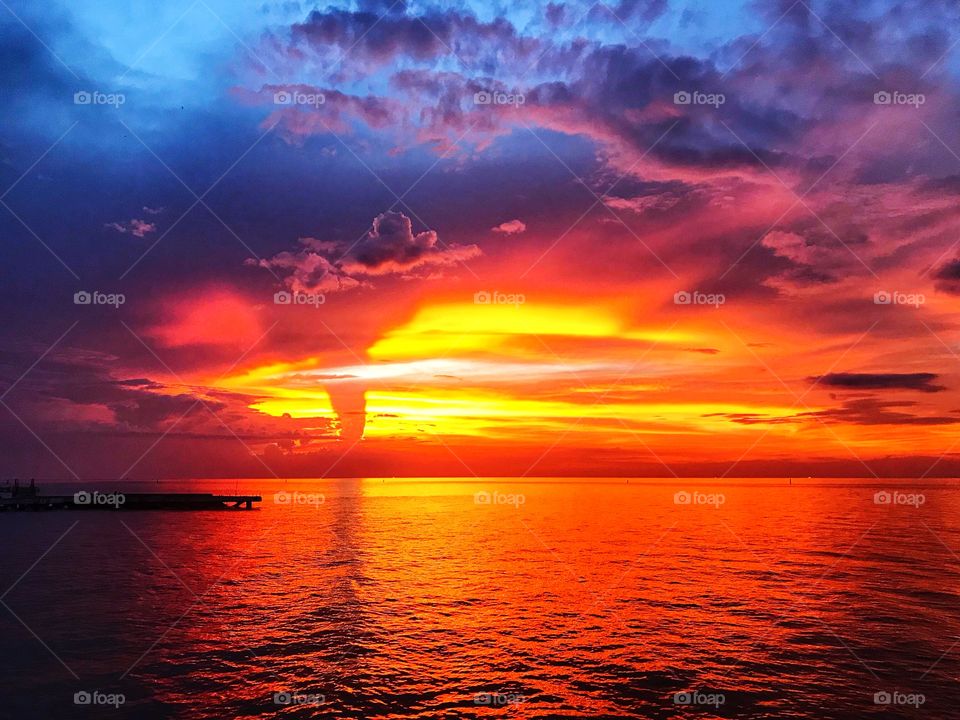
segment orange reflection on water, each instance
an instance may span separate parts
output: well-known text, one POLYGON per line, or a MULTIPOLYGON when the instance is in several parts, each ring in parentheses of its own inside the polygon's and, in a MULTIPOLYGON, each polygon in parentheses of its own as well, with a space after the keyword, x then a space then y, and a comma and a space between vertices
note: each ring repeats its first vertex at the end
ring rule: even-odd
POLYGON ((373 480, 241 482, 242 489, 264 492, 263 509, 248 513, 130 514, 122 517, 164 563, 148 559, 137 542, 112 549, 118 561, 139 546, 138 562, 151 562, 155 572, 138 577, 141 594, 165 598, 175 622, 147 622, 128 607, 129 646, 149 650, 127 677, 144 691, 144 706, 174 708, 181 717, 273 716, 280 709, 305 717, 483 717, 506 713, 516 717, 841 716, 872 711, 873 692, 896 685, 927 692, 929 709, 949 699, 957 660, 944 655, 957 632, 957 562, 944 547, 960 547, 953 493, 930 488, 921 507, 876 505, 869 485, 811 486, 736 483, 715 485, 706 480, 639 481, 373 480), (725 699, 722 708, 676 704, 675 694, 690 691, 725 699), (309 705, 276 706, 274 693, 290 693, 309 705))

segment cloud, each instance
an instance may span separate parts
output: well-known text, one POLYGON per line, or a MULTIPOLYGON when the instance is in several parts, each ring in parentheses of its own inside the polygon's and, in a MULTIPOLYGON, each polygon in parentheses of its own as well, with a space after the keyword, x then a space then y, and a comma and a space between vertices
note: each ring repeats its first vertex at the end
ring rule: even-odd
POLYGON ((296 251, 286 251, 279 253, 268 259, 247 259, 246 264, 277 271, 284 276, 284 283, 291 291, 307 293, 324 293, 350 289, 360 286, 360 281, 350 276, 329 257, 336 257, 336 244, 320 242, 313 238, 300 238, 299 243, 304 247, 296 251))
POLYGON ((22 390, 34 398, 36 405, 27 412, 36 413, 36 421, 61 429, 72 427, 91 432, 160 430, 172 420, 185 429, 194 425, 193 420, 208 415, 201 401, 215 411, 221 411, 226 404, 207 393, 193 390, 185 392, 181 386, 171 386, 143 377, 114 378, 112 374, 116 367, 118 358, 107 353, 87 352, 73 348, 65 348, 46 358, 29 379, 25 379, 22 390))
POLYGON ((349 253, 350 260, 345 265, 349 272, 377 275, 403 271, 426 265, 449 265, 478 256, 480 252, 478 246, 446 246, 440 243, 437 233, 431 229, 414 235, 411 219, 402 213, 390 211, 378 215, 374 220, 371 227, 360 241, 349 253))
POLYGON ((913 390, 928 393, 942 392, 946 387, 932 384, 939 376, 933 373, 831 373, 826 375, 811 377, 807 380, 828 387, 839 388, 847 390, 865 390, 892 389, 913 390))
POLYGON ((795 233, 777 230, 769 233, 763 238, 762 245, 771 249, 778 255, 800 265, 811 265, 822 259, 822 246, 818 245, 795 233))
POLYGON ((132 428, 155 429, 162 427, 165 422, 180 419, 207 411, 200 402, 203 401, 212 411, 218 411, 226 407, 224 403, 189 394, 170 395, 148 392, 129 392, 130 398, 122 402, 114 403, 108 406, 114 413, 116 421, 132 428))
POLYGON ((329 8, 325 11, 313 10, 302 23, 296 23, 291 28, 286 53, 301 56, 308 52, 337 60, 349 51, 352 70, 367 72, 405 57, 424 62, 434 62, 441 57, 449 55, 453 46, 462 61, 480 67, 496 61, 513 60, 518 63, 532 56, 542 44, 539 39, 520 37, 511 22, 501 18, 485 23, 468 13, 455 10, 428 10, 419 15, 398 12, 390 14, 329 8))
POLYGON ((238 88, 232 92, 241 102, 252 105, 266 105, 275 108, 260 125, 264 128, 271 128, 279 124, 285 141, 298 146, 306 137, 331 133, 346 134, 351 132, 355 123, 362 123, 373 130, 383 130, 389 127, 402 127, 404 110, 396 101, 385 97, 349 95, 334 89, 303 84, 289 85, 268 84, 255 91, 238 88))
POLYGON ((773 417, 759 413, 710 413, 702 415, 705 417, 723 417, 735 423, 743 425, 751 425, 788 424, 797 422, 796 418, 792 416, 773 417))
POLYGON ((640 195, 632 197, 605 197, 604 201, 607 206, 615 209, 628 211, 639 214, 651 211, 660 212, 668 211, 682 201, 682 197, 679 193, 671 192, 664 192, 660 194, 640 195))
POLYGON ((960 295, 960 259, 953 259, 940 267, 933 276, 935 281, 935 287, 941 291, 953 295, 960 295))
MULTIPOLYGON (((536 259, 538 238, 558 239, 586 208, 583 184, 603 200, 598 213, 585 216, 529 276, 537 296, 594 294, 626 306, 639 323, 661 324, 655 300, 681 287, 705 288, 730 282, 730 324, 751 329, 744 337, 802 379, 808 358, 850 349, 847 368, 915 370, 938 348, 912 311, 873 305, 871 295, 881 287, 932 292, 933 286, 960 297, 960 260, 944 264, 958 231, 956 162, 921 122, 949 142, 958 88, 949 51, 957 8, 944 0, 862 3, 733 3, 715 15, 662 0, 618 0, 580 17, 589 4, 559 1, 530 10, 518 5, 499 14, 441 4, 359 0, 347 10, 302 11, 296 2, 237 17, 238 35, 265 39, 252 55, 231 36, 168 63, 163 57, 130 75, 130 123, 187 182, 212 180, 250 149, 219 187, 210 204, 264 260, 251 260, 299 291, 326 292, 417 278, 421 286, 398 289, 386 305, 373 293, 325 307, 324 320, 358 353, 396 316, 452 287, 457 278, 431 283, 426 278, 458 272, 457 257, 480 249, 447 247, 446 242, 478 235, 496 257, 483 268, 515 278, 536 259), (433 157, 457 143, 462 152, 422 178, 416 201, 437 232, 416 222, 369 221, 392 203, 366 165, 399 190, 420 179, 433 157), (876 107, 873 92, 895 89, 928 93, 923 108, 876 107), (678 91, 724 92, 723 106, 675 105, 672 96, 678 91), (474 103, 475 91, 524 92, 524 106, 474 103), (274 103, 282 89, 325 98, 320 105, 274 103), (256 102, 239 108, 215 89, 244 86, 256 102), (536 231, 509 241, 511 216, 529 219, 536 231), (779 286, 801 291, 789 302, 773 303, 779 286), (282 123, 261 141, 255 126, 282 123), (320 217, 324 230, 296 241, 320 217), (851 347, 876 319, 870 342, 851 347), (799 332, 809 353, 793 353, 799 332), (670 292, 668 269, 683 276, 670 292), (865 264, 882 276, 883 284, 869 278, 865 264)), ((15 208, 26 220, 50 223, 37 231, 77 271, 100 267, 117 279, 140 255, 140 242, 101 244, 106 216, 161 224, 153 208, 179 206, 181 191, 162 165, 116 130, 110 115, 67 106, 76 87, 102 87, 125 72, 105 56, 96 62, 63 16, 41 26, 24 17, 83 77, 81 86, 19 23, 6 24, 13 132, 2 147, 6 173, 29 168, 81 113, 84 119, 17 192, 15 208), (102 171, 117 192, 91 203, 90 169, 102 171), (100 164, 100 143, 125 152, 128 162, 100 164), (43 201, 59 191, 66 206, 45 218, 43 201), (70 225, 94 229, 87 240, 70 225)), ((205 313, 173 301, 156 336, 178 368, 235 361, 234 335, 254 341, 269 325, 270 279, 265 272, 230 273, 240 248, 204 213, 193 212, 136 268, 138 287, 207 305, 207 282, 229 282, 250 313, 224 298, 205 313)), ((949 376, 911 380, 885 374, 823 377, 832 406, 874 394, 881 399, 825 411, 832 421, 932 423, 950 414, 949 376), (883 403, 892 398, 939 401, 936 410, 883 403)), ((2 276, 11 289, 6 335, 45 338, 37 353, 8 369, 14 379, 62 332, 59 307, 51 304, 47 273, 62 272, 31 237, 2 276), (38 287, 37 303, 21 301, 38 287)), ((669 361, 684 381, 690 368, 725 368, 726 340, 708 334, 671 343, 669 361)), ((295 315, 266 339, 276 354, 311 352, 334 338, 295 315)), ((90 315, 83 328, 97 332, 90 345, 117 351, 108 367, 140 378, 137 344, 111 339, 112 318, 90 315)), ((929 452, 940 436, 897 432, 869 448, 929 452)), ((947 338, 956 320, 948 302, 927 304, 923 322, 947 338)), ((730 417, 742 426, 774 422, 748 406, 730 417)), ((101 412, 114 390, 96 386, 84 410, 101 412)), ((109 224, 110 232, 139 237, 133 220, 109 224)), ((147 414, 179 410, 166 400, 150 400, 147 414)), ((715 392, 711 376, 689 393, 690 399, 715 392)), ((612 355, 629 352, 612 340, 595 341, 612 355)), ((797 433, 806 458, 818 448, 797 433)), ((744 380, 733 368, 722 380, 744 380)))
POLYGON ((916 402, 906 401, 886 401, 874 398, 863 398, 844 402, 840 408, 799 414, 797 418, 811 417, 823 420, 862 425, 944 425, 960 423, 960 416, 920 416, 898 411, 897 408, 911 408, 916 406, 916 402))
POLYGON ((527 225, 518 219, 514 219, 500 224, 492 228, 491 230, 496 233, 508 235, 519 234, 525 232, 527 225))
POLYGON ((261 323, 255 310, 245 298, 228 289, 214 287, 206 290, 196 290, 188 297, 179 296, 175 299, 168 299, 163 305, 163 321, 145 332, 167 348, 179 348, 205 346, 216 346, 246 349, 262 335, 261 323))
POLYGON ((454 265, 479 256, 481 252, 477 245, 443 244, 434 230, 414 233, 411 219, 400 212, 387 211, 375 217, 366 233, 352 246, 345 247, 341 244, 304 237, 299 241, 305 248, 296 252, 283 252, 265 260, 247 260, 248 264, 288 273, 283 282, 292 290, 307 292, 343 290, 353 288, 365 283, 364 277, 405 273, 422 268, 454 265))
MULTIPOLYGON (((141 219, 134 219, 116 222, 106 223, 105 227, 116 231, 123 234, 130 234, 138 238, 143 238, 150 233, 156 232, 156 225, 141 219)), ((145 207, 144 210, 151 213, 150 209, 145 207)))
MULTIPOLYGON (((908 133, 886 133, 880 157, 862 159, 869 139, 840 168, 833 170, 875 118, 890 119, 890 108, 873 105, 874 92, 899 87, 929 93, 922 118, 935 129, 951 127, 949 92, 939 104, 932 99, 939 73, 925 73, 949 50, 951 13, 943 6, 910 12, 896 2, 865 6, 825 2, 818 15, 801 3, 783 13, 783 2, 757 8, 769 30, 758 36, 731 23, 731 34, 717 50, 698 58, 683 51, 683 43, 655 37, 644 27, 644 42, 621 41, 608 30, 639 26, 671 14, 682 28, 697 17, 662 0, 623 0, 587 13, 583 35, 555 37, 557 24, 581 14, 573 5, 550 4, 522 21, 510 12, 487 23, 466 10, 400 4, 388 15, 367 8, 314 10, 301 21, 264 36, 258 53, 289 69, 335 66, 341 88, 355 78, 387 95, 397 89, 410 95, 397 109, 403 115, 391 115, 391 127, 413 132, 420 143, 439 143, 472 128, 471 143, 507 134, 512 127, 535 126, 595 140, 609 165, 649 178, 655 175, 704 179, 735 175, 761 183, 775 182, 768 167, 781 179, 803 190, 828 171, 856 175, 869 184, 914 173, 918 147, 908 133), (473 105, 472 94, 481 89, 523 93, 527 99, 522 114, 515 108, 473 105), (681 91, 724 95, 723 105, 674 104, 674 94, 681 91)), ((940 162, 938 147, 920 148, 923 164, 940 162)))
POLYGON ((795 424, 812 419, 822 422, 833 422, 860 425, 918 425, 922 426, 960 424, 960 418, 956 415, 917 415, 902 411, 902 409, 917 407, 918 403, 911 401, 893 401, 870 397, 845 400, 840 407, 823 410, 804 412, 788 416, 771 416, 758 413, 714 413, 703 417, 724 417, 735 423, 743 425, 778 425, 795 424))

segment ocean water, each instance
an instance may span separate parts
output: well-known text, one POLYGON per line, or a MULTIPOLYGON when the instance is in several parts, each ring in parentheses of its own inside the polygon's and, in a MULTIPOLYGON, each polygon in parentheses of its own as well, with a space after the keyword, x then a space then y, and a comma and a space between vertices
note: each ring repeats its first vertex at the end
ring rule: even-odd
MULTIPOLYGON (((240 480, 122 486, 128 491, 188 489, 263 494, 259 510, 207 512, 51 512, 0 514, 0 718, 577 718, 960 718, 960 488, 954 482, 836 481, 588 480, 498 480, 240 480)), ((46 492, 80 488, 49 485, 46 492)))

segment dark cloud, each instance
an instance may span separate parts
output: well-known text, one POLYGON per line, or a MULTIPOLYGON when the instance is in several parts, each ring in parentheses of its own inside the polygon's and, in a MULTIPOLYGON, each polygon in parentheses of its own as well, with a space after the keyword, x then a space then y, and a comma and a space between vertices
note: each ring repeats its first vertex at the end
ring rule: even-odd
POLYGON ((372 11, 382 15, 386 13, 401 14, 406 13, 407 3, 403 0, 360 0, 359 5, 360 9, 364 11, 372 11))
POLYGON ((291 29, 292 39, 323 48, 335 46, 345 50, 352 47, 357 54, 371 57, 383 62, 398 54, 408 54, 419 59, 427 59, 445 51, 443 47, 445 28, 437 28, 434 32, 418 19, 404 15, 382 18, 379 13, 371 11, 352 11, 331 8, 325 11, 313 10, 304 22, 295 24, 291 29))
POLYGON ((933 275, 935 282, 935 287, 939 290, 946 293, 954 295, 960 295, 960 259, 953 259, 941 266, 933 275))
POLYGON ((667 9, 669 4, 668 0, 620 0, 615 9, 615 14, 618 20, 623 21, 629 18, 639 19, 646 22, 651 22, 661 16, 667 9))
POLYGON ((547 3, 545 15, 547 22, 554 26, 560 25, 563 21, 566 14, 566 5, 562 3, 547 3))
POLYGON ((726 418, 732 422, 743 425, 768 424, 788 424, 797 422, 796 417, 773 417, 757 413, 710 413, 702 415, 705 417, 722 417, 726 418))
POLYGON ((900 411, 899 408, 913 408, 918 404, 911 401, 887 401, 874 398, 862 398, 847 401, 839 408, 799 414, 796 418, 815 418, 825 421, 840 422, 861 425, 947 425, 960 423, 960 417, 937 415, 930 416, 916 415, 900 411))
POLYGON ((933 373, 831 373, 826 375, 807 378, 810 381, 827 387, 851 390, 876 390, 881 389, 898 390, 913 390, 928 393, 940 392, 946 390, 945 386, 932 384, 939 376, 933 373))
POLYGON ((443 244, 435 231, 429 229, 415 234, 410 218, 400 212, 388 211, 375 217, 371 226, 361 238, 349 246, 310 238, 303 238, 299 241, 304 248, 296 252, 284 252, 266 260, 248 259, 248 264, 279 271, 286 274, 285 283, 293 290, 305 292, 330 291, 353 288, 365 283, 364 277, 407 272, 418 268, 444 266, 462 263, 481 254, 478 245, 443 244))
POLYGON ((710 413, 703 417, 722 417, 740 425, 776 425, 795 424, 811 420, 859 425, 917 425, 924 426, 960 424, 960 417, 940 415, 916 415, 902 410, 917 407, 918 403, 911 401, 892 401, 869 397, 852 399, 842 403, 840 407, 820 411, 802 412, 795 415, 774 417, 758 413, 710 413))
POLYGON ((46 358, 10 394, 16 400, 28 395, 33 403, 59 408, 58 413, 64 420, 85 422, 92 429, 155 431, 162 429, 169 421, 186 419, 207 412, 201 402, 214 411, 223 410, 227 405, 218 399, 186 392, 172 392, 166 385, 144 378, 114 379, 107 368, 117 360, 104 355, 84 355, 71 350, 46 358))
MULTIPOLYGON (((408 91, 410 101, 391 109, 390 127, 402 147, 427 143, 446 150, 450 138, 470 129, 477 146, 527 125, 593 138, 611 158, 622 157, 621 171, 642 155, 683 175, 746 173, 770 181, 769 168, 802 191, 840 162, 865 128, 864 117, 874 112, 873 93, 888 87, 934 93, 936 74, 922 75, 949 48, 949 36, 934 18, 954 14, 945 7, 907 12, 901 4, 871 10, 829 2, 815 14, 802 4, 778 3, 755 10, 766 17, 776 5, 765 33, 738 35, 713 56, 695 57, 674 51, 669 43, 647 36, 643 44, 610 42, 581 36, 561 41, 549 37, 549 29, 578 12, 572 5, 549 4, 544 18, 520 27, 501 17, 486 23, 464 10, 396 8, 385 16, 378 10, 316 9, 285 33, 267 38, 264 48, 295 68, 308 64, 333 65, 341 76, 357 78, 378 72, 381 86, 408 91), (473 107, 472 94, 482 89, 524 94, 525 108, 473 107), (722 106, 673 104, 677 91, 723 94, 722 106), (900 27, 907 15, 911 20, 895 38, 884 31, 888 25, 900 27), (835 132, 815 134, 826 125, 835 132)), ((918 172, 917 146, 895 144, 882 156, 851 164, 861 183, 891 182, 918 172)), ((595 27, 652 22, 671 10, 666 0, 621 0, 613 6, 593 8, 584 22, 595 27)), ((309 114, 300 114, 295 132, 307 135, 326 132, 309 114)), ((921 165, 943 164, 942 154, 924 146, 921 165)), ((342 112, 364 118, 370 109, 344 102, 342 112)), ((823 283, 832 274, 800 272, 797 279, 823 283)), ((950 119, 926 116, 927 123, 938 127, 950 119)), ((850 245, 843 228, 837 232, 850 245)))
POLYGON ((224 410, 225 404, 187 394, 169 395, 150 393, 132 393, 122 402, 109 405, 113 411, 117 421, 129 427, 155 430, 163 426, 166 422, 186 417, 193 414, 206 412, 201 400, 213 411, 224 410))
MULTIPOLYGON (((349 76, 384 71, 391 87, 409 90, 412 102, 390 114, 395 128, 413 129, 421 142, 473 126, 481 135, 500 135, 520 120, 571 134, 585 134, 619 151, 651 152, 652 156, 677 165, 718 169, 778 167, 790 161, 798 134, 807 122, 793 109, 748 102, 710 61, 691 57, 652 56, 648 48, 581 40, 558 44, 546 37, 522 34, 503 17, 487 23, 461 12, 449 10, 381 17, 374 13, 331 9, 312 12, 304 22, 292 25, 287 49, 271 37, 264 51, 279 52, 286 63, 337 61, 338 72, 349 76), (717 121, 715 108, 674 105, 673 98, 678 91, 724 93, 723 120, 736 127, 749 149, 717 121), (474 106, 473 94, 483 90, 523 94, 527 106, 522 114, 514 107, 474 106), (454 60, 452 72, 441 60, 454 60), (676 123, 669 137, 660 137, 676 123), (350 54, 339 63, 341 50, 350 54)), ((623 0, 613 12, 635 19, 653 20, 667 8, 663 0, 623 0)), ((323 134, 324 128, 306 122, 311 116, 305 113, 299 131, 305 134, 323 134)), ((621 26, 609 9, 596 11, 599 19, 621 26)), ((361 114, 363 107, 349 108, 343 108, 361 114)))
POLYGON ((351 256, 358 265, 375 274, 385 271, 410 268, 423 261, 426 257, 439 252, 437 232, 430 230, 418 233, 413 232, 411 219, 401 213, 389 211, 375 217, 370 229, 351 252, 351 256))
POLYGON ((434 61, 441 57, 454 57, 470 65, 488 69, 505 60, 520 62, 525 58, 531 58, 543 42, 538 39, 521 37, 511 23, 501 17, 485 23, 467 12, 452 10, 428 10, 416 16, 403 12, 357 11, 329 8, 312 11, 304 21, 291 26, 288 53, 297 55, 309 51, 324 57, 339 59, 349 51, 350 62, 342 65, 349 72, 362 72, 397 61, 401 57, 408 57, 418 61, 434 61))

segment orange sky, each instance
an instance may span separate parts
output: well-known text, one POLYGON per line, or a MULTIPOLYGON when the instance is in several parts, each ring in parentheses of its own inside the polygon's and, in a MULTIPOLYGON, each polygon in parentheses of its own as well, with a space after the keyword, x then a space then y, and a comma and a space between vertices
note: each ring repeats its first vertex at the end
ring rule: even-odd
MULTIPOLYGON (((918 422, 913 418, 950 416, 952 404, 934 392, 891 391, 887 399, 911 413, 903 424, 882 414, 901 410, 871 405, 876 389, 829 386, 814 379, 832 373, 883 373, 894 358, 903 375, 930 369, 930 358, 949 354, 933 333, 915 334, 929 356, 912 347, 906 368, 883 329, 911 319, 917 308, 889 308, 864 300, 865 322, 849 332, 818 336, 814 322, 803 333, 782 323, 782 309, 725 298, 717 308, 675 305, 670 285, 651 286, 647 297, 607 292, 571 297, 526 285, 522 299, 500 290, 502 303, 476 303, 468 281, 456 277, 436 282, 436 292, 405 299, 378 319, 376 304, 351 303, 352 312, 333 295, 320 308, 272 307, 216 290, 211 299, 152 333, 166 347, 187 344, 198 326, 224 333, 220 341, 231 346, 255 343, 259 333, 279 334, 294 326, 304 349, 242 362, 233 370, 219 365, 183 380, 209 394, 242 397, 250 414, 277 423, 298 423, 306 439, 287 444, 282 454, 310 456, 326 443, 337 455, 362 452, 366 446, 383 448, 396 457, 427 452, 461 464, 468 475, 473 456, 494 452, 508 471, 540 474, 542 467, 557 472, 552 456, 603 457, 599 473, 622 474, 641 458, 660 467, 665 476, 691 462, 722 463, 735 476, 739 461, 761 462, 775 476, 781 459, 825 460, 836 457, 853 463, 891 455, 938 455, 952 444, 952 425, 918 422), (836 412, 866 400, 861 415, 836 412), (305 339, 313 336, 322 351, 314 353, 305 339)), ((945 304, 935 310, 947 317, 953 309, 945 304)))
POLYGON ((9 138, 0 172, 11 232, 0 274, 0 392, 4 474, 110 477, 397 475, 960 475, 954 439, 960 418, 960 180, 956 50, 942 31, 953 19, 942 7, 905 18, 900 4, 835 4, 826 18, 800 2, 785 13, 774 5, 623 3, 629 23, 590 8, 574 23, 560 4, 418 8, 401 3, 383 16, 335 7, 306 13, 292 3, 268 13, 230 6, 235 28, 177 29, 185 45, 149 47, 112 23, 62 27, 37 11, 43 33, 18 39, 37 52, 10 70, 17 102, 5 106, 9 138), (56 37, 56 58, 35 39, 56 37), (90 299, 123 296, 115 307, 90 299))

